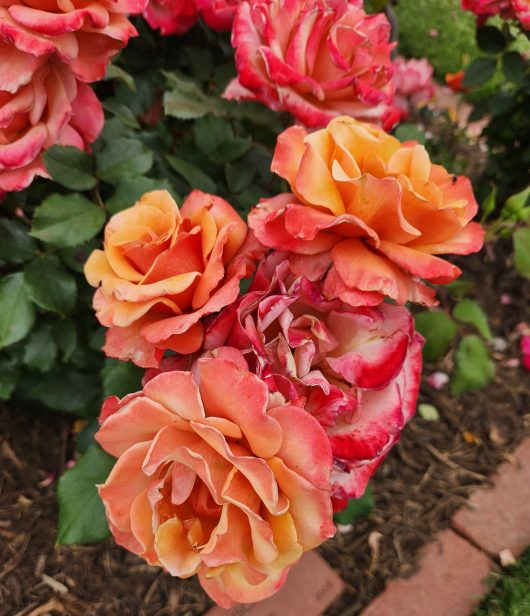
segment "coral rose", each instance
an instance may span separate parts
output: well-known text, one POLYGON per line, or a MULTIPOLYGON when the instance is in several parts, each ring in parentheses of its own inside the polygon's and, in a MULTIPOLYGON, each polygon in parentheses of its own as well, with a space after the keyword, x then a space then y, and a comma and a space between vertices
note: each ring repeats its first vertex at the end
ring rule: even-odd
MULTIPOLYGON (((140 13, 145 7, 147 0, 96 0, 92 3, 76 1, 72 2, 61 2, 57 0, 32 0, 28 3, 21 0, 3 0, 0 7, 0 41, 4 41, 17 50, 34 57, 34 61, 45 56, 57 54, 61 61, 69 65, 77 78, 86 83, 102 79, 110 58, 126 45, 131 36, 135 36, 137 32, 127 18, 127 14, 140 13)), ((10 70, 19 70, 13 65, 10 70)))
POLYGON ((150 27, 154 29, 159 29, 162 35, 178 35, 183 34, 189 30, 196 22, 198 18, 198 11, 194 0, 149 0, 143 14, 150 27))
POLYGON ((247 274, 245 259, 233 259, 245 240, 247 231, 245 223, 228 203, 222 199, 196 190, 192 192, 180 210, 167 191, 156 191, 145 194, 133 207, 118 213, 110 219, 105 230, 104 250, 94 250, 85 266, 85 275, 92 286, 100 286, 94 295, 94 306, 100 323, 109 328, 104 350, 109 356, 132 361, 141 367, 157 367, 165 348, 186 354, 199 350, 203 337, 202 317, 218 311, 235 300, 239 293, 239 281, 247 274))
POLYGON ((408 116, 412 109, 421 107, 430 102, 434 95, 435 91, 433 80, 433 68, 426 58, 416 59, 406 59, 402 57, 397 57, 394 61, 395 71, 393 77, 393 82, 395 86, 394 104, 402 111, 404 119, 408 116))
POLYGON ((338 297, 352 305, 378 305, 388 296, 400 304, 410 301, 435 305, 435 291, 419 279, 424 279, 435 284, 451 282, 460 274, 460 268, 434 255, 453 253, 466 254, 479 250, 482 244, 483 231, 479 224, 470 222, 478 209, 469 179, 449 174, 443 167, 431 163, 424 147, 411 142, 403 144, 377 127, 344 116, 331 121, 327 128, 310 134, 300 127, 290 127, 279 136, 271 169, 288 181, 294 194, 283 194, 260 203, 249 215, 249 225, 259 240, 267 247, 292 252, 291 263, 292 271, 315 279, 325 275, 324 293, 330 299, 338 297))
POLYGON ((320 286, 304 277, 295 279, 289 272, 289 265, 283 253, 272 253, 259 268, 249 292, 215 318, 206 331, 204 348, 213 349, 226 344, 243 352, 251 369, 267 384, 271 392, 279 392, 293 404, 304 408, 315 417, 326 431, 334 458, 332 478, 333 499, 336 510, 342 508, 349 497, 361 497, 372 474, 399 437, 400 431, 415 412, 420 377, 422 338, 415 332, 412 316, 405 308, 384 303, 377 307, 353 307, 339 300, 327 301, 322 294, 320 286))
POLYGON ((200 11, 201 17, 207 26, 212 29, 219 32, 230 31, 237 10, 242 0, 195 0, 197 6, 200 11))
POLYGON ((202 586, 215 602, 226 608, 238 602, 257 602, 273 594, 283 585, 289 570, 299 559, 303 552, 316 547, 335 533, 329 491, 331 455, 326 436, 316 421, 302 409, 284 404, 275 397, 269 398, 266 385, 248 370, 241 354, 232 349, 229 358, 199 359, 194 373, 177 371, 160 374, 147 383, 142 391, 120 401, 113 397, 106 402, 101 427, 95 438, 105 450, 118 459, 105 484, 98 487, 116 542, 155 565, 163 566, 171 575, 187 578, 197 573, 202 586))
POLYGON ((14 64, 6 63, 6 69, 0 76, 0 193, 21 190, 27 187, 35 176, 48 177, 41 155, 42 151, 56 144, 75 146, 81 149, 87 149, 89 143, 95 140, 103 126, 104 117, 100 102, 88 85, 77 80, 68 67, 55 58, 36 59, 0 42, 0 58, 11 58, 14 64))
POLYGON ((392 105, 393 86, 391 80, 393 70, 390 54, 395 44, 389 42, 391 25, 383 14, 368 15, 362 10, 362 1, 332 0, 254 0, 242 3, 235 17, 232 33, 232 44, 236 49, 236 65, 239 76, 230 83, 224 94, 226 98, 240 100, 257 100, 277 111, 289 111, 299 122, 312 127, 322 127, 334 117, 344 114, 380 123, 389 129, 399 117, 392 105))
POLYGON ((511 14, 511 0, 461 0, 462 9, 471 11, 472 12, 481 18, 485 18, 496 15, 500 13, 504 16, 511 14))

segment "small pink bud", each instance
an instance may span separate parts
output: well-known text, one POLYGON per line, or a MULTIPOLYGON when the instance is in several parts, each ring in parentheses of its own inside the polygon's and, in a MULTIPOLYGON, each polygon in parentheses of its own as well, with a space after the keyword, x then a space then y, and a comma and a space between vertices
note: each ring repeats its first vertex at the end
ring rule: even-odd
POLYGON ((69 469, 73 468, 76 464, 76 461, 72 459, 70 460, 68 460, 65 465, 65 468, 69 469))
POLYGON ((509 294, 505 293, 501 295, 500 299, 500 303, 503 305, 509 305, 513 303, 512 298, 509 294))
POLYGON ((511 358, 505 362, 506 367, 510 367, 514 368, 519 367, 520 364, 520 360, 517 358, 511 358))
POLYGON ((427 380, 428 385, 437 390, 441 390, 449 381, 449 376, 445 372, 437 371, 428 376, 426 380, 427 380))
POLYGON ((433 28, 432 28, 429 33, 429 35, 433 38, 437 38, 439 35, 439 31, 437 29, 433 28))

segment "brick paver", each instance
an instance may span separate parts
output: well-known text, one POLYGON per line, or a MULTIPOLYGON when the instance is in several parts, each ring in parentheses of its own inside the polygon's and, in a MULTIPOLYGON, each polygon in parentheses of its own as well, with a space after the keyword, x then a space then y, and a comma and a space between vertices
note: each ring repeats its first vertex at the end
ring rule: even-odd
POLYGON ((299 563, 292 568, 285 584, 276 595, 255 604, 239 604, 228 611, 216 606, 207 612, 206 616, 320 616, 325 610, 342 591, 344 587, 344 583, 339 576, 317 552, 309 552, 304 555, 299 563))
POLYGON ((502 550, 508 550, 517 558, 530 544, 530 439, 526 439, 513 453, 518 462, 517 466, 508 462, 501 465, 493 479, 494 483, 493 487, 482 487, 473 492, 469 500, 469 505, 458 511, 453 518, 452 526, 491 555, 497 557, 502 550))
POLYGON ((422 554, 419 571, 408 579, 394 579, 389 582, 385 591, 380 595, 363 611, 361 616, 469 616, 474 606, 486 590, 483 581, 494 567, 494 563, 484 554, 450 529, 439 534, 438 540, 427 545, 422 554))

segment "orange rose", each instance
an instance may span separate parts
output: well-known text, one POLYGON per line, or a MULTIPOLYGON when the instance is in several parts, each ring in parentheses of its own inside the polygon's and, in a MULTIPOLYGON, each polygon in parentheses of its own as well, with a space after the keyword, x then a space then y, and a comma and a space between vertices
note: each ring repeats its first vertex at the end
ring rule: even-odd
POLYGON ((267 247, 291 252, 293 274, 319 278, 325 275, 324 293, 330 299, 338 297, 352 305, 377 305, 388 296, 400 304, 412 301, 428 305, 435 305, 435 290, 425 285, 421 279, 437 284, 449 283, 460 274, 460 268, 434 255, 451 253, 466 254, 480 250, 484 231, 479 224, 470 222, 478 209, 470 182, 466 177, 451 175, 443 167, 431 163, 424 147, 414 142, 403 143, 376 127, 345 116, 331 121, 326 128, 309 134, 299 126, 291 127, 279 136, 271 169, 288 181, 294 194, 283 194, 259 204, 249 215, 249 225, 258 239, 267 247))
POLYGON ((257 602, 275 593, 283 584, 289 570, 305 551, 312 549, 334 534, 329 488, 331 453, 326 435, 312 416, 301 408, 286 405, 277 397, 269 399, 267 385, 249 371, 242 354, 234 349, 218 350, 221 357, 198 360, 194 376, 189 372, 177 371, 160 374, 146 384, 143 391, 123 399, 111 398, 105 403, 102 425, 96 437, 101 446, 118 460, 105 484, 99 488, 113 535, 118 543, 153 564, 165 567, 170 574, 185 578, 197 573, 202 586, 217 603, 226 608, 237 602, 257 602))
POLYGON ((104 250, 94 250, 85 266, 85 275, 92 286, 100 286, 94 295, 94 305, 99 323, 109 328, 104 350, 109 356, 132 361, 141 367, 157 367, 165 348, 186 354, 199 350, 203 337, 202 317, 218 311, 235 300, 239 292, 239 282, 246 272, 245 262, 232 259, 245 240, 247 232, 246 224, 224 199, 196 190, 192 192, 180 210, 167 191, 154 191, 146 194, 132 207, 113 216, 105 228, 104 250))

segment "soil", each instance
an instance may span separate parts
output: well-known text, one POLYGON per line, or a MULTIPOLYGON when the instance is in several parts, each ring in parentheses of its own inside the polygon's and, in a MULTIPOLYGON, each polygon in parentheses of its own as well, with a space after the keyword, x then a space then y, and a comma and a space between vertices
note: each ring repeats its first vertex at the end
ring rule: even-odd
MULTIPOLYGON (((467 276, 477 282, 476 296, 486 310, 494 334, 509 343, 504 351, 495 353, 497 372, 494 382, 485 389, 452 398, 447 388, 437 392, 423 382, 419 401, 435 405, 441 417, 435 422, 416 417, 406 428, 399 443, 379 469, 372 482, 376 506, 369 518, 357 521, 349 534, 339 533, 321 548, 321 554, 337 569, 347 584, 346 592, 328 609, 327 616, 354 616, 381 591, 389 578, 412 574, 419 549, 449 523, 452 513, 464 504, 474 486, 484 483, 502 461, 511 460, 510 452, 530 430, 530 372, 506 364, 507 359, 519 357, 517 323, 529 319, 530 284, 515 275, 506 247, 497 246, 495 251, 466 259, 467 276), (501 304, 500 294, 510 294, 513 303, 501 304)), ((0 616, 42 616, 46 614, 114 616, 193 616, 201 614, 211 605, 195 580, 176 580, 108 541, 96 546, 55 547, 56 525, 55 478, 72 454, 71 418, 55 414, 41 415, 0 408, 0 616)), ((451 353, 439 366, 425 365, 425 376, 436 370, 451 370, 451 353)), ((450 300, 442 295, 442 304, 450 300)))

